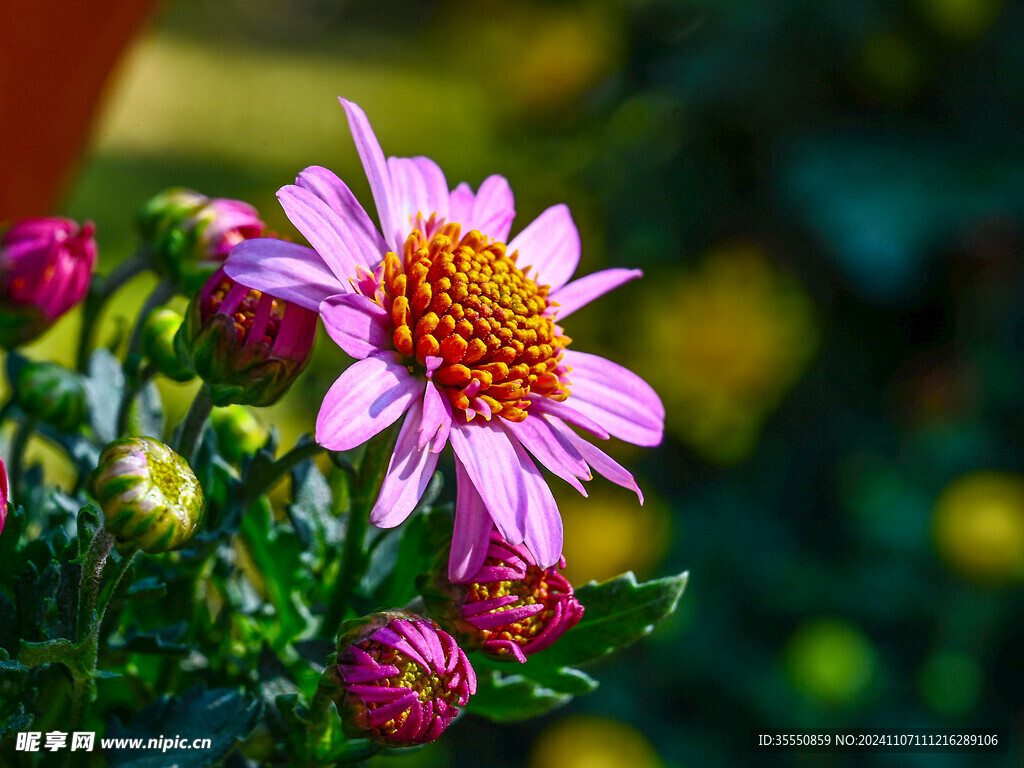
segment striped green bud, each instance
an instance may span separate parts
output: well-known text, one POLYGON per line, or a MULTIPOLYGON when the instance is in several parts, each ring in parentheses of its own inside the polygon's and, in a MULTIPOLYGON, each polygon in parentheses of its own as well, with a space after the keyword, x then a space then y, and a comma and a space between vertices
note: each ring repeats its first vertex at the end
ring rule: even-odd
POLYGON ((103 510, 105 527, 117 540, 122 547, 138 547, 151 555, 179 548, 192 539, 203 517, 204 501, 201 487, 193 471, 185 460, 161 441, 148 437, 134 437, 116 440, 108 445, 101 454, 98 468, 90 475, 89 490, 103 510))
POLYGON ((21 408, 29 415, 36 418, 62 432, 73 432, 83 423, 86 413, 86 404, 84 386, 80 375, 55 363, 45 362, 31 362, 23 366, 18 375, 17 384, 18 401, 21 408))
POLYGON ((142 334, 143 351, 160 373, 176 382, 188 382, 196 375, 182 362, 175 348, 174 338, 183 321, 183 316, 169 307, 159 307, 150 313, 144 323, 142 334))

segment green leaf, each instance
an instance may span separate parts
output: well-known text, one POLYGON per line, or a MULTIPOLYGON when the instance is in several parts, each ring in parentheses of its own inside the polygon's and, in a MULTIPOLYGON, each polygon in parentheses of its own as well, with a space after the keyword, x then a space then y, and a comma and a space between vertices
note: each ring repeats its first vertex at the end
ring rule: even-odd
POLYGON ((155 437, 161 440, 164 433, 165 423, 163 403, 156 382, 150 381, 143 387, 128 408, 127 429, 127 434, 155 437))
POLYGON ((178 699, 161 697, 137 713, 126 727, 114 717, 105 736, 116 739, 143 739, 144 743, 153 738, 180 736, 189 740, 186 748, 155 749, 145 750, 112 748, 107 750, 108 764, 113 768, 165 768, 172 765, 178 768, 202 768, 217 764, 229 754, 238 742, 248 736, 255 727, 262 713, 262 704, 238 690, 224 689, 207 690, 201 686, 190 689, 178 699), (211 746, 207 749, 191 749, 191 740, 197 738, 211 739, 211 746))
POLYGON ((466 708, 470 712, 483 716, 498 722, 507 722, 527 719, 539 716, 567 703, 573 697, 567 694, 556 692, 518 674, 505 675, 493 669, 488 669, 479 674, 477 692, 470 700, 466 708))
MULTIPOLYGON (((374 594, 374 601, 379 606, 400 606, 406 604, 418 596, 416 581, 419 575, 430 570, 433 565, 436 551, 430 532, 432 518, 447 518, 444 510, 430 510, 422 512, 414 512, 398 530, 399 541, 393 567, 389 576, 381 581, 374 594)), ((428 487, 425 497, 427 505, 440 492, 441 476, 437 473, 428 487)))
POLYGON ((344 536, 344 526, 342 521, 332 514, 332 498, 331 489, 326 479, 311 459, 298 465, 291 473, 291 480, 293 489, 293 501, 287 508, 287 514, 299 538, 313 555, 317 565, 321 565, 324 561, 328 549, 340 546, 344 536))
POLYGON ((185 637, 188 626, 185 622, 176 624, 154 630, 140 631, 137 626, 132 625, 124 632, 122 641, 117 644, 111 643, 111 649, 119 652, 169 656, 187 656, 190 650, 190 645, 178 641, 185 637))
POLYGON ((107 443, 117 438, 117 421, 119 410, 125 387, 125 377, 121 364, 109 350, 101 348, 92 353, 88 366, 88 373, 84 385, 90 423, 99 443, 107 443))
POLYGON ((639 584, 631 571, 614 579, 600 584, 593 582, 576 589, 576 597, 585 607, 584 617, 556 643, 527 662, 522 672, 534 678, 534 673, 525 667, 570 667, 595 661, 616 649, 630 645, 650 632, 654 625, 666 618, 674 612, 683 593, 688 579, 688 572, 639 584))
POLYGON ((136 581, 131 584, 125 595, 126 600, 145 601, 157 599, 167 594, 168 585, 154 577, 147 577, 136 581))
POLYGON ((469 653, 470 661, 478 673, 491 670, 506 674, 516 674, 530 679, 536 683, 555 692, 572 695, 582 695, 594 691, 600 683, 581 670, 569 667, 546 666, 540 663, 542 657, 536 656, 523 665, 514 661, 493 659, 478 652, 469 653))

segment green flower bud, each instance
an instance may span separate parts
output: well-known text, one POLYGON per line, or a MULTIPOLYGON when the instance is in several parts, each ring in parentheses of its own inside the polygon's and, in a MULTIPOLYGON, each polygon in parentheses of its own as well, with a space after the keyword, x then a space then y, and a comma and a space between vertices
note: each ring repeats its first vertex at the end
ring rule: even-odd
POLYGON ((89 478, 89 491, 100 504, 104 514, 105 527, 117 540, 122 547, 138 547, 151 555, 179 548, 192 539, 203 517, 204 501, 201 487, 193 471, 184 459, 160 441, 149 437, 121 438, 109 444, 101 454, 99 464, 89 478))
POLYGON ((155 258, 157 268, 187 292, 193 293, 225 259, 233 246, 245 239, 261 236, 265 228, 256 209, 242 201, 218 198, 212 199, 188 189, 172 188, 156 195, 144 205, 139 217, 139 226, 144 240, 155 258))
POLYGON ((86 413, 85 392, 81 376, 75 372, 50 362, 32 362, 25 365, 19 373, 17 383, 18 402, 25 412, 62 432, 73 432, 83 423, 86 413))
POLYGON ((160 307, 151 312, 145 321, 142 333, 143 351, 160 373, 177 382, 188 382, 196 375, 180 360, 174 345, 174 338, 183 321, 183 317, 176 311, 168 307, 160 307))
POLYGON ((221 453, 230 461, 237 462, 244 456, 254 454, 267 443, 268 432, 247 407, 239 405, 230 405, 225 407, 212 409, 211 422, 216 432, 221 453))

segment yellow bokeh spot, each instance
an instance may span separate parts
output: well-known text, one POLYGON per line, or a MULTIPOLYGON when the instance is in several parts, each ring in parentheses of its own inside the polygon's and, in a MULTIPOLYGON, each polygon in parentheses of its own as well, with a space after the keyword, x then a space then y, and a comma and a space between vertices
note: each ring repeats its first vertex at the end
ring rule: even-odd
POLYGON ((940 554, 951 567, 978 583, 992 585, 1024 580, 1024 478, 1014 474, 992 471, 982 471, 966 475, 952 482, 941 494, 935 509, 934 530, 936 545, 940 554))
POLYGON ((648 493, 644 506, 640 505, 635 495, 601 480, 588 483, 589 498, 582 498, 572 490, 558 495, 559 507, 563 518, 564 536, 563 554, 567 562, 566 577, 576 586, 592 580, 602 581, 631 570, 642 575, 652 570, 662 558, 671 539, 669 512, 648 493))
POLYGON ((802 626, 790 639, 784 651, 786 671, 793 685, 807 695, 826 704, 839 705, 851 704, 861 698, 874 678, 877 665, 877 654, 869 638, 856 626, 844 620, 819 617, 802 626))
POLYGON ((635 728, 619 721, 593 716, 574 716, 556 722, 544 731, 533 747, 529 764, 530 768, 660 768, 663 764, 650 742, 635 728))
POLYGON ((916 0, 919 11, 936 30, 950 38, 963 41, 974 39, 988 30, 996 20, 1002 8, 1002 0, 916 0))
POLYGON ((925 63, 918 48, 906 36, 894 31, 882 30, 871 35, 864 44, 854 72, 854 78, 862 89, 876 101, 893 106, 904 106, 913 100, 924 84, 926 73, 925 63))
POLYGON ((819 332, 813 304, 799 281, 771 264, 761 248, 750 242, 727 243, 708 254, 699 266, 654 294, 642 309, 644 329, 637 370, 643 370, 666 403, 668 430, 702 457, 718 463, 733 463, 747 457, 756 445, 762 423, 805 370, 819 344, 819 332))
POLYGON ((446 27, 466 28, 465 37, 473 40, 476 49, 495 53, 475 60, 480 76, 488 83, 501 84, 503 106, 517 112, 539 116, 575 103, 592 87, 622 64, 626 45, 625 28, 613 7, 603 3, 587 3, 561 7, 557 5, 531 2, 511 3, 473 1, 454 5, 454 19, 446 27))

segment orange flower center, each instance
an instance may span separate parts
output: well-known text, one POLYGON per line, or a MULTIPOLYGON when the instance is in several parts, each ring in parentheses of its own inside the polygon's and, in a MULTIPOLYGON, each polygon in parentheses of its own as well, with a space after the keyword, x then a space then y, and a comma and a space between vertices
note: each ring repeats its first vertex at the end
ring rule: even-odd
POLYGON ((569 394, 564 366, 560 368, 563 351, 570 341, 555 323, 546 285, 539 285, 516 266, 518 251, 508 255, 506 245, 474 231, 460 237, 461 225, 451 222, 438 227, 433 216, 427 222, 417 219, 418 226, 406 239, 401 260, 395 252, 385 255, 381 305, 390 312, 394 324, 393 345, 415 367, 426 371, 429 357, 441 357, 441 364, 432 374, 434 383, 442 389, 454 408, 483 414, 487 418, 495 414, 514 422, 526 419, 530 393, 564 400, 569 394), (423 233, 437 230, 430 238, 423 233))
POLYGON ((204 322, 219 311, 230 315, 234 325, 236 337, 239 344, 244 344, 249 337, 255 321, 259 318, 263 327, 262 337, 251 339, 252 343, 260 341, 269 346, 273 345, 284 317, 284 301, 269 296, 270 302, 262 301, 263 293, 254 289, 247 289, 225 276, 201 302, 201 318, 204 322))

